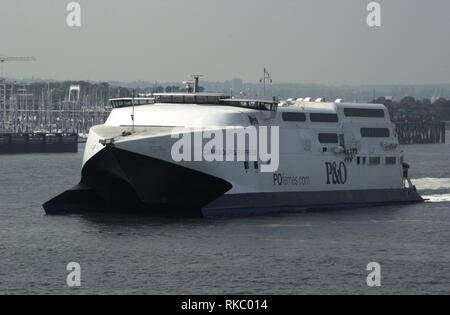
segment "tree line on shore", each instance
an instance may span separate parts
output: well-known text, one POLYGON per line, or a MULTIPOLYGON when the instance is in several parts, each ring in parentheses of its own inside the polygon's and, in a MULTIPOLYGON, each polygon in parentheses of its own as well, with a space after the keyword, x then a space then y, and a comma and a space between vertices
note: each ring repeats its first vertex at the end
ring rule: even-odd
POLYGON ((450 120, 450 100, 443 98, 439 98, 434 100, 426 99, 419 100, 409 96, 407 96, 398 101, 394 101, 388 98, 382 97, 375 99, 372 103, 384 104, 389 110, 392 120, 397 121, 401 121, 418 122, 423 121, 428 122, 450 120))

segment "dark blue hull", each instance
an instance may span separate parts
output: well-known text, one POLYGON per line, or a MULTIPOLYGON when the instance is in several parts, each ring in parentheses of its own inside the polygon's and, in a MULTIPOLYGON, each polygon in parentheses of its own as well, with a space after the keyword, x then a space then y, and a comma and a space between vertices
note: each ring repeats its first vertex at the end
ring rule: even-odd
POLYGON ((300 212, 311 209, 332 209, 341 208, 364 207, 423 202, 424 200, 418 193, 415 188, 405 188, 403 189, 381 189, 359 190, 335 191, 301 192, 259 193, 224 195, 202 209, 203 216, 208 217, 215 217, 245 215, 265 214, 279 212, 300 212))

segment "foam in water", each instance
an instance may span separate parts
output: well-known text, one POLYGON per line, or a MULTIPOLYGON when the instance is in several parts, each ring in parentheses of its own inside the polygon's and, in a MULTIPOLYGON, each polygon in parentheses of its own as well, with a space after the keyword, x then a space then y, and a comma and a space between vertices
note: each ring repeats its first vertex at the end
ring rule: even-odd
POLYGON ((436 190, 449 189, 449 193, 450 191, 450 178, 421 178, 417 179, 413 179, 413 182, 416 187, 420 190, 436 190))
POLYGON ((440 194, 442 195, 437 195, 421 196, 425 199, 431 202, 450 202, 450 194, 440 194))
POLYGON ((431 194, 421 196, 431 202, 450 202, 450 178, 420 178, 418 179, 414 179, 413 182, 419 190, 426 191, 431 194), (438 191, 439 189, 440 193, 431 193, 434 191, 438 191))

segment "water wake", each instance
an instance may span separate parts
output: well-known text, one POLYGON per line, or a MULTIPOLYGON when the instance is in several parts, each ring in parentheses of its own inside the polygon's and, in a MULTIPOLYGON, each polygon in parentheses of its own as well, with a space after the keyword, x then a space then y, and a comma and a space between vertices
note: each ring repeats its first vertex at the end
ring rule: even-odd
POLYGON ((431 202, 450 202, 450 178, 420 178, 416 179, 413 179, 413 183, 417 188, 422 195, 423 199, 427 199, 431 202))
POLYGON ((420 190, 437 190, 448 189, 450 193, 450 178, 419 178, 417 179, 413 179, 413 184, 420 190))
POLYGON ((450 194, 444 194, 440 195, 435 195, 421 196, 425 199, 429 200, 431 202, 450 202, 450 194))

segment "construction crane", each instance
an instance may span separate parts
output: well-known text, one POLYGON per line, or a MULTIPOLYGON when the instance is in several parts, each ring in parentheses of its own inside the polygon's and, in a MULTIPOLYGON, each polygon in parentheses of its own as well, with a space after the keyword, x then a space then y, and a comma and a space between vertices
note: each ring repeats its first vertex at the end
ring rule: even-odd
POLYGON ((1 56, 0 54, 0 65, 1 69, 0 78, 4 78, 4 63, 6 62, 25 61, 36 61, 36 58, 34 57, 11 57, 1 56))

